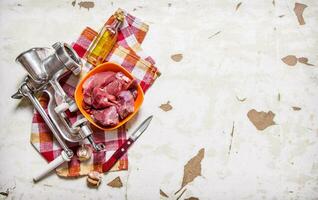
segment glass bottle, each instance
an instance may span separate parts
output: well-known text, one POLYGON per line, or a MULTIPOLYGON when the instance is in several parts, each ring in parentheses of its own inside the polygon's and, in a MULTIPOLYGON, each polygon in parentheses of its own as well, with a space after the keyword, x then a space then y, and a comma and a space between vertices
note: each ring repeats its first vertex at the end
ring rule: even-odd
POLYGON ((117 41, 118 33, 118 31, 123 22, 124 18, 124 14, 122 10, 120 10, 115 12, 114 16, 115 18, 113 23, 109 26, 110 25, 105 25, 100 32, 96 37, 90 46, 88 52, 87 50, 86 58, 88 62, 95 66, 99 65, 99 64, 103 63, 107 56, 110 52, 117 41))

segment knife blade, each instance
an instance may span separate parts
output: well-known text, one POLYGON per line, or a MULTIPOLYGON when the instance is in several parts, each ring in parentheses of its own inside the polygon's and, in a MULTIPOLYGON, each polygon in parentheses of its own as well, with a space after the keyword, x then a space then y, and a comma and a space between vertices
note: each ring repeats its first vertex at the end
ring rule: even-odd
POLYGON ((106 172, 110 170, 122 156, 126 153, 129 148, 142 134, 147 128, 149 125, 153 117, 152 115, 151 115, 139 125, 137 129, 135 129, 133 133, 131 135, 115 152, 102 166, 103 172, 106 172))

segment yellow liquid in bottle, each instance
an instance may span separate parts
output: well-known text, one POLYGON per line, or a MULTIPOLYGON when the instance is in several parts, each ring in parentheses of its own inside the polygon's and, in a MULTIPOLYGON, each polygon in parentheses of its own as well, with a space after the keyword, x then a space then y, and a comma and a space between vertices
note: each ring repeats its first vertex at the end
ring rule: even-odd
POLYGON ((117 39, 117 35, 116 33, 112 33, 110 30, 106 29, 104 33, 98 36, 92 45, 91 51, 87 56, 87 61, 95 66, 99 65, 99 64, 103 63, 103 62, 112 49, 117 39))
POLYGON ((90 46, 86 56, 88 62, 95 66, 99 65, 99 64, 103 63, 107 56, 109 54, 117 40, 118 32, 119 28, 121 25, 124 19, 124 12, 120 9, 114 14, 115 20, 111 26, 104 26, 102 30, 99 34, 94 40, 92 45, 90 46))

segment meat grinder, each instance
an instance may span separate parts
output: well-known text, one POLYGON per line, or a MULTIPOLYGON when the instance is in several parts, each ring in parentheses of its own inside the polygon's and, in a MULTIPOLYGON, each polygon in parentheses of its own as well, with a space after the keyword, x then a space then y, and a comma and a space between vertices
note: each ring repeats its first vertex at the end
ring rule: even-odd
POLYGON ((83 116, 74 123, 71 123, 67 117, 66 111, 72 112, 76 112, 78 108, 74 100, 65 93, 59 82, 62 78, 72 73, 75 75, 80 75, 82 64, 81 60, 73 49, 65 43, 58 42, 52 45, 53 48, 33 48, 22 53, 15 60, 22 65, 28 73, 18 90, 11 98, 18 99, 26 97, 30 100, 49 128, 62 148, 61 155, 51 162, 48 165, 42 172, 35 176, 33 180, 37 181, 43 178, 48 173, 53 170, 64 162, 70 160, 74 154, 64 141, 73 142, 83 142, 86 138, 96 151, 100 151, 105 148, 103 144, 96 144, 93 139, 91 130, 87 120, 83 116), (40 93, 46 93, 49 98, 48 106, 47 108, 47 113, 35 96, 40 93))

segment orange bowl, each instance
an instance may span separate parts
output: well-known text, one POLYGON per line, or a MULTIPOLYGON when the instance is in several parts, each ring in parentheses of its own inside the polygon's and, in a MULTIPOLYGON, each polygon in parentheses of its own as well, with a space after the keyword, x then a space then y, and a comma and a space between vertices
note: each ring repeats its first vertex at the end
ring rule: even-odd
POLYGON ((86 112, 86 111, 83 107, 83 85, 86 80, 91 76, 97 73, 108 71, 119 72, 121 72, 131 79, 133 79, 134 78, 132 74, 124 68, 121 66, 117 64, 109 62, 107 62, 100 65, 99 65, 93 69, 81 79, 79 83, 76 88, 74 96, 75 98, 76 103, 80 111, 90 123, 102 130, 112 130, 116 129, 124 124, 132 118, 138 111, 141 106, 142 103, 144 98, 144 94, 142 89, 138 83, 137 88, 137 93, 138 91, 137 97, 135 100, 134 108, 134 112, 129 115, 124 119, 119 122, 120 123, 115 126, 111 127, 104 127, 97 124, 93 119, 90 114, 86 112))

